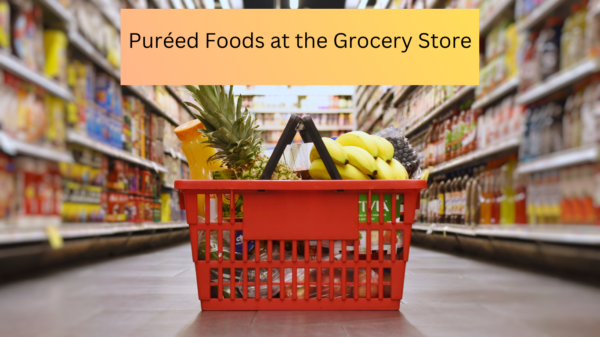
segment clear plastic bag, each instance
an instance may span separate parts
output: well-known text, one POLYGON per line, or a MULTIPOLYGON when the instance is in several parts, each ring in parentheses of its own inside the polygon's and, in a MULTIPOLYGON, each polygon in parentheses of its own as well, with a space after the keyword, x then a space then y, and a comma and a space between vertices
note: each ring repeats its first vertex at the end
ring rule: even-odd
POLYGON ((386 139, 391 142, 395 149, 394 158, 402 164, 408 172, 410 179, 418 179, 421 177, 422 173, 420 169, 420 163, 416 152, 412 147, 405 136, 402 131, 395 127, 388 127, 375 134, 375 135, 386 139))

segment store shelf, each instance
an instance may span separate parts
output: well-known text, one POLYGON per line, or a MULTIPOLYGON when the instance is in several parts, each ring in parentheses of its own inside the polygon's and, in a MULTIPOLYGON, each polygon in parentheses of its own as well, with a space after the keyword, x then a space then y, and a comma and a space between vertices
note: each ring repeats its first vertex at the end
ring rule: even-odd
POLYGON ((419 122, 415 123, 409 128, 405 131, 405 135, 408 136, 412 134, 435 117, 440 114, 444 112, 465 97, 475 89, 475 86, 468 85, 462 88, 451 97, 447 100, 443 102, 437 107, 427 114, 419 122))
POLYGON ((68 9, 63 6, 58 0, 38 0, 39 2, 53 13, 61 20, 64 22, 69 23, 72 21, 72 16, 68 9))
POLYGON ((326 96, 352 96, 354 93, 354 86, 347 85, 341 86, 294 86, 290 87, 281 85, 272 86, 266 85, 256 87, 248 88, 244 85, 234 85, 233 92, 237 95, 249 96, 258 95, 280 95, 303 96, 311 95, 326 96))
POLYGON ((409 86, 404 86, 401 90, 394 93, 394 99, 393 101, 392 106, 396 106, 403 100, 407 97, 408 93, 410 93, 413 88, 418 87, 414 85, 407 85, 409 86))
POLYGON ((153 110, 166 119, 171 123, 176 126, 180 125, 180 122, 168 115, 164 109, 160 107, 157 103, 150 99, 136 86, 123 86, 136 95, 140 99, 147 105, 151 107, 153 110))
POLYGON ((167 169, 163 166, 149 160, 135 156, 123 150, 115 148, 92 139, 84 135, 79 134, 70 129, 67 133, 67 141, 71 143, 80 145, 90 149, 107 155, 119 159, 135 164, 143 166, 148 168, 153 169, 157 172, 162 172, 166 173, 167 169))
POLYGON ((151 0, 155 6, 156 8, 161 9, 170 9, 167 5, 167 7, 161 5, 161 3, 157 1, 153 0, 151 0))
POLYGON ((39 144, 33 144, 18 140, 11 137, 0 131, 0 146, 3 152, 9 155, 15 156, 16 155, 25 155, 47 160, 59 162, 72 162, 73 160, 72 154, 69 151, 39 144))
POLYGON ((120 81, 120 71, 117 69, 98 51, 95 48, 84 36, 79 33, 76 29, 73 28, 68 31, 68 38, 71 44, 74 46, 84 54, 95 64, 101 68, 111 76, 120 81))
POLYGON ((585 60, 578 65, 561 71, 553 75, 545 81, 536 85, 532 88, 521 94, 517 98, 517 104, 529 104, 547 96, 552 93, 588 76, 600 71, 600 58, 594 58, 596 59, 585 60))
POLYGON ((171 189, 175 189, 174 184, 175 183, 163 183, 162 187, 163 186, 165 188, 171 189))
POLYGON ((486 19, 480 22, 480 37, 488 33, 503 17, 505 11, 511 7, 514 7, 515 0, 499 0, 500 4, 496 6, 492 13, 488 15, 486 19))
MULTIPOLYGON (((320 131, 338 131, 353 130, 354 127, 352 125, 346 126, 322 126, 316 125, 316 128, 320 131)), ((283 131, 285 127, 285 125, 281 125, 283 126, 259 126, 258 131, 283 131)))
POLYGON ((172 148, 168 147, 169 148, 164 148, 164 153, 169 155, 174 158, 177 159, 181 160, 187 163, 187 159, 184 154, 180 153, 181 152, 176 151, 172 148))
POLYGON ((54 81, 28 68, 17 58, 11 55, 0 53, 0 68, 5 70, 24 80, 32 83, 42 88, 51 94, 66 101, 73 101, 73 94, 66 88, 60 85, 54 81))
POLYGON ((555 169, 580 164, 596 162, 600 160, 600 148, 596 143, 591 145, 565 150, 542 156, 531 160, 519 163, 516 170, 518 174, 527 174, 542 171, 555 169))
POLYGON ((472 109, 477 109, 486 107, 491 104, 495 102, 500 98, 517 89, 519 84, 519 79, 517 75, 501 84, 486 95, 475 101, 472 106, 472 109))
MULTIPOLYGON (((67 239, 113 235, 117 234, 135 232, 182 228, 188 228, 187 223, 173 222, 164 223, 144 222, 140 223, 126 222, 119 222, 117 223, 67 223, 57 226, 59 232, 62 238, 67 239)), ((14 227, 6 226, 0 229, 0 244, 10 244, 47 241, 48 238, 45 227, 14 227)))
POLYGON ((100 3, 99 4, 99 0, 93 0, 92 2, 95 4, 98 9, 107 20, 110 23, 118 30, 120 31, 121 27, 121 22, 120 15, 118 15, 118 16, 113 13, 109 12, 106 6, 100 3))
POLYGON ((182 105, 187 112, 195 119, 196 118, 192 111, 190 107, 186 105, 182 98, 177 94, 177 90, 175 87, 168 85, 166 87, 170 94, 176 99, 178 103, 182 105))
POLYGON ((499 141, 492 145, 485 148, 476 150, 454 159, 435 166, 431 171, 431 173, 438 173, 459 167, 465 165, 471 164, 475 162, 506 151, 514 149, 517 149, 520 143, 520 139, 516 137, 512 137, 499 141))
POLYGON ((314 109, 310 110, 306 109, 307 110, 301 109, 284 109, 286 108, 278 109, 259 109, 255 110, 251 108, 248 109, 253 113, 270 114, 281 113, 288 114, 286 113, 299 114, 333 114, 348 113, 352 113, 354 109, 314 109))
POLYGON ((443 1, 441 0, 426 0, 426 8, 431 9, 437 8, 443 4, 443 1))
POLYGON ((463 225, 451 224, 430 224, 414 223, 413 229, 429 233, 433 232, 452 233, 470 236, 491 237, 498 237, 534 241, 539 241, 569 244, 596 245, 600 244, 600 226, 594 225, 511 225, 504 226, 498 225, 481 225, 473 227, 463 225))
POLYGON ((532 28, 544 20, 558 7, 562 4, 568 0, 545 0, 526 17, 516 23, 519 30, 524 31, 532 28))
POLYGON ((382 103, 380 102, 378 106, 373 111, 372 116, 367 116, 365 121, 359 128, 359 130, 364 132, 368 132, 373 126, 383 115, 384 111, 382 103))
POLYGON ((379 86, 375 85, 373 85, 368 87, 360 100, 361 101, 357 101, 357 107, 358 105, 357 113, 364 109, 370 100, 372 96, 379 86))

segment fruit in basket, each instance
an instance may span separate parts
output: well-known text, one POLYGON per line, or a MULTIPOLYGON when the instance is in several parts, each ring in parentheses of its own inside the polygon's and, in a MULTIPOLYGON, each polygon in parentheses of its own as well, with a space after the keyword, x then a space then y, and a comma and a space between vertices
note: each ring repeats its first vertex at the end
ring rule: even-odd
POLYGON ((348 156, 349 164, 354 166, 360 170, 364 174, 371 176, 375 175, 377 169, 375 160, 370 153, 363 149, 359 147, 353 146, 345 146, 344 148, 348 156))
MULTIPOLYGON (((322 139, 327 149, 327 150, 335 164, 343 165, 347 165, 349 163, 347 154, 343 146, 330 138, 324 137, 322 139)), ((310 153, 310 161, 313 162, 314 160, 321 159, 320 155, 316 147, 317 146, 313 146, 310 153)))
POLYGON ((393 169, 382 159, 378 157, 376 159, 377 173, 374 177, 375 179, 384 180, 392 180, 396 179, 396 175, 393 169))
MULTIPOLYGON (((246 109, 242 113, 242 95, 238 96, 237 104, 235 104, 231 85, 228 95, 223 86, 201 85, 196 87, 187 85, 186 88, 197 104, 190 102, 184 103, 199 112, 195 115, 204 125, 206 129, 198 129, 208 137, 206 143, 218 151, 207 160, 210 162, 220 160, 226 167, 235 171, 238 179, 253 180, 259 179, 269 158, 261 154, 262 140, 259 136, 261 132, 256 130, 258 127, 256 117, 246 109)), ((298 176, 286 165, 279 163, 276 167, 271 180, 299 180, 298 176)))
POLYGON ((393 158, 390 164, 390 167, 394 170, 396 178, 397 179, 401 180, 405 179, 409 179, 409 177, 408 173, 402 164, 394 158, 393 158))
POLYGON ((390 163, 392 159, 394 156, 395 150, 393 145, 387 140, 378 136, 372 135, 374 136, 370 136, 376 141, 378 148, 378 156, 388 163, 390 163))
POLYGON ((410 176, 419 166, 419 161, 416 153, 405 136, 400 137, 385 137, 394 147, 394 158, 400 162, 405 168, 410 176))
POLYGON ((354 131, 340 136, 335 140, 343 146, 356 146, 361 148, 367 151, 374 157, 378 157, 378 147, 376 142, 371 136, 366 133, 358 131, 354 131))
MULTIPOLYGON (((339 165, 337 164, 335 165, 343 180, 369 180, 370 178, 359 170, 359 169, 351 165, 339 165)), ((331 178, 321 158, 311 162, 309 169, 309 173, 312 178, 316 180, 330 180, 331 178)))

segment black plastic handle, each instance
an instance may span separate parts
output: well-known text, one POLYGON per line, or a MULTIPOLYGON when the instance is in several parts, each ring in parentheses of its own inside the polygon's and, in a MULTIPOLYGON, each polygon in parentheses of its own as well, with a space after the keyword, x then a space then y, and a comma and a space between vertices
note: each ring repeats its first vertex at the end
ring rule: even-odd
POLYGON ((298 128, 305 143, 312 141, 322 159, 327 170, 330 176, 333 180, 341 180, 341 177, 311 117, 308 115, 302 118, 297 115, 292 114, 274 150, 261 175, 260 180, 270 180, 274 171, 282 156, 287 146, 292 143, 298 128))

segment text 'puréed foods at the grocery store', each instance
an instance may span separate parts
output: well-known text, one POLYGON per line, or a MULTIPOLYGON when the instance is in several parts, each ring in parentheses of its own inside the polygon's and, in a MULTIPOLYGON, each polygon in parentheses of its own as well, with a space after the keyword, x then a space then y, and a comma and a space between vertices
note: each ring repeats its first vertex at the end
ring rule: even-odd
MULTIPOLYGON (((362 36, 349 36, 344 33, 337 33, 334 38, 334 46, 339 49, 354 48, 370 48, 401 49, 402 54, 407 52, 412 42, 413 36, 374 36, 370 37, 362 36)), ((181 36, 173 37, 170 32, 166 37, 160 36, 142 36, 137 33, 131 33, 129 42, 130 48, 141 47, 148 49, 165 47, 170 50, 172 47, 198 49, 198 31, 189 37, 181 36)), ((263 49, 265 45, 263 36, 255 36, 252 31, 250 35, 242 37, 236 36, 231 37, 219 36, 215 33, 206 33, 206 48, 216 47, 221 48, 251 48, 263 49)), ((419 38, 419 48, 426 48, 463 48, 467 49, 471 47, 471 38, 467 36, 437 36, 433 33, 430 38, 428 33, 420 33, 419 38)), ((298 34, 294 37, 297 49, 320 48, 328 48, 328 39, 324 36, 314 37, 305 32, 303 36, 298 34)), ((288 43, 290 38, 286 33, 281 36, 271 36, 270 48, 288 48, 293 44, 288 43)))

